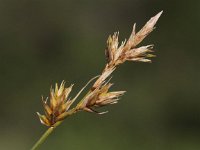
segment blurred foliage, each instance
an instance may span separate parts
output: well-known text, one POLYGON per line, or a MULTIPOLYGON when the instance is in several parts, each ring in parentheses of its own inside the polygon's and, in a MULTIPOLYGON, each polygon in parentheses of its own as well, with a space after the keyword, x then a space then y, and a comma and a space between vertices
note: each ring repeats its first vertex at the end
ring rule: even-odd
POLYGON ((35 112, 42 110, 40 98, 41 95, 48 96, 50 86, 65 79, 68 85, 76 83, 72 96, 91 78, 101 72, 105 62, 104 53, 107 36, 115 31, 120 31, 121 40, 128 36, 132 28, 133 23, 137 22, 138 29, 151 17, 163 9, 164 13, 157 25, 157 29, 145 40, 144 44, 155 44, 157 58, 154 59, 152 64, 132 63, 127 63, 119 68, 114 74, 113 81, 117 90, 128 90, 118 105, 106 108, 111 112, 102 116, 86 113, 80 113, 67 119, 49 138, 41 148, 51 150, 78 149, 113 150, 129 149, 148 150, 200 150, 199 140, 200 136, 200 83, 198 79, 200 75, 199 47, 198 36, 200 22, 199 1, 174 0, 164 1, 154 0, 150 1, 140 0, 99 0, 69 1, 59 0, 55 1, 49 0, 0 0, 0 66, 1 100, 0 111, 1 115, 0 126, 0 149, 11 150, 22 150, 29 149, 46 128, 40 124, 35 112))

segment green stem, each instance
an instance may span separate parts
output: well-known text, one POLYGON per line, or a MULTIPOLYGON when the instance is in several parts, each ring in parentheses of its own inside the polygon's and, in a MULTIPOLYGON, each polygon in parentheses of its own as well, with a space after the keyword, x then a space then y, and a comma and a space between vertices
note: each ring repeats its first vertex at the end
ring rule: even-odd
POLYGON ((46 139, 53 131, 56 127, 62 123, 62 121, 58 122, 54 125, 54 126, 47 129, 46 131, 34 145, 31 149, 32 150, 36 150, 46 139))

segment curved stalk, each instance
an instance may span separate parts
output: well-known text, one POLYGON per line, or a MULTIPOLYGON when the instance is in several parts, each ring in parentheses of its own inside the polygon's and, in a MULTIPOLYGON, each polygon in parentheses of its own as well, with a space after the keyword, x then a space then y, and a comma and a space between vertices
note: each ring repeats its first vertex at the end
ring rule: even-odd
POLYGON ((55 129, 56 127, 62 123, 62 121, 58 122, 52 127, 49 127, 40 138, 33 146, 31 149, 32 150, 36 150, 47 138, 55 129))

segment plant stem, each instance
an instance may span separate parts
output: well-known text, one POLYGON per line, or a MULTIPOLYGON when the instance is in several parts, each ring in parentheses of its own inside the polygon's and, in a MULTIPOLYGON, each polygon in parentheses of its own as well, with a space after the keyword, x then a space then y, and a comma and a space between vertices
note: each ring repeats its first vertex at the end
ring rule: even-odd
POLYGON ((32 150, 36 150, 46 139, 53 131, 56 127, 62 123, 62 121, 58 122, 52 127, 49 127, 45 132, 40 138, 34 145, 31 149, 32 150))

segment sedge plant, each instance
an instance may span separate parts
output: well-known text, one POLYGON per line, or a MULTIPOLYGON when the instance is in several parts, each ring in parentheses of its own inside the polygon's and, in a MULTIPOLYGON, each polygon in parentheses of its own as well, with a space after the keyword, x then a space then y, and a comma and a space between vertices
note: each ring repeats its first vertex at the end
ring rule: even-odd
POLYGON ((137 33, 136 30, 136 24, 133 25, 132 33, 131 34, 127 41, 126 40, 119 44, 118 37, 120 32, 116 32, 108 37, 106 51, 105 49, 105 54, 107 62, 101 74, 91 79, 77 94, 74 98, 69 98, 70 92, 72 91, 73 85, 68 86, 70 87, 65 87, 65 82, 63 81, 59 86, 56 82, 54 90, 52 87, 50 90, 50 94, 49 98, 44 99, 42 96, 42 102, 44 110, 44 116, 37 112, 37 113, 42 124, 48 127, 46 131, 33 146, 31 150, 37 149, 56 128, 68 117, 76 113, 81 112, 89 112, 98 114, 100 115, 108 112, 101 112, 97 111, 97 107, 98 108, 109 105, 118 103, 119 98, 126 92, 124 91, 109 91, 110 87, 113 85, 110 81, 110 77, 113 72, 117 69, 117 67, 127 61, 139 62, 143 62, 148 63, 152 61, 149 59, 156 56, 152 54, 153 45, 142 46, 138 46, 143 40, 146 36, 154 30, 155 25, 162 13, 162 11, 156 15, 149 20, 137 33), (84 96, 78 101, 79 96, 88 84, 92 82, 93 80, 94 82, 89 90, 85 96, 84 96), (75 101, 77 101, 75 106, 73 105, 75 101))

